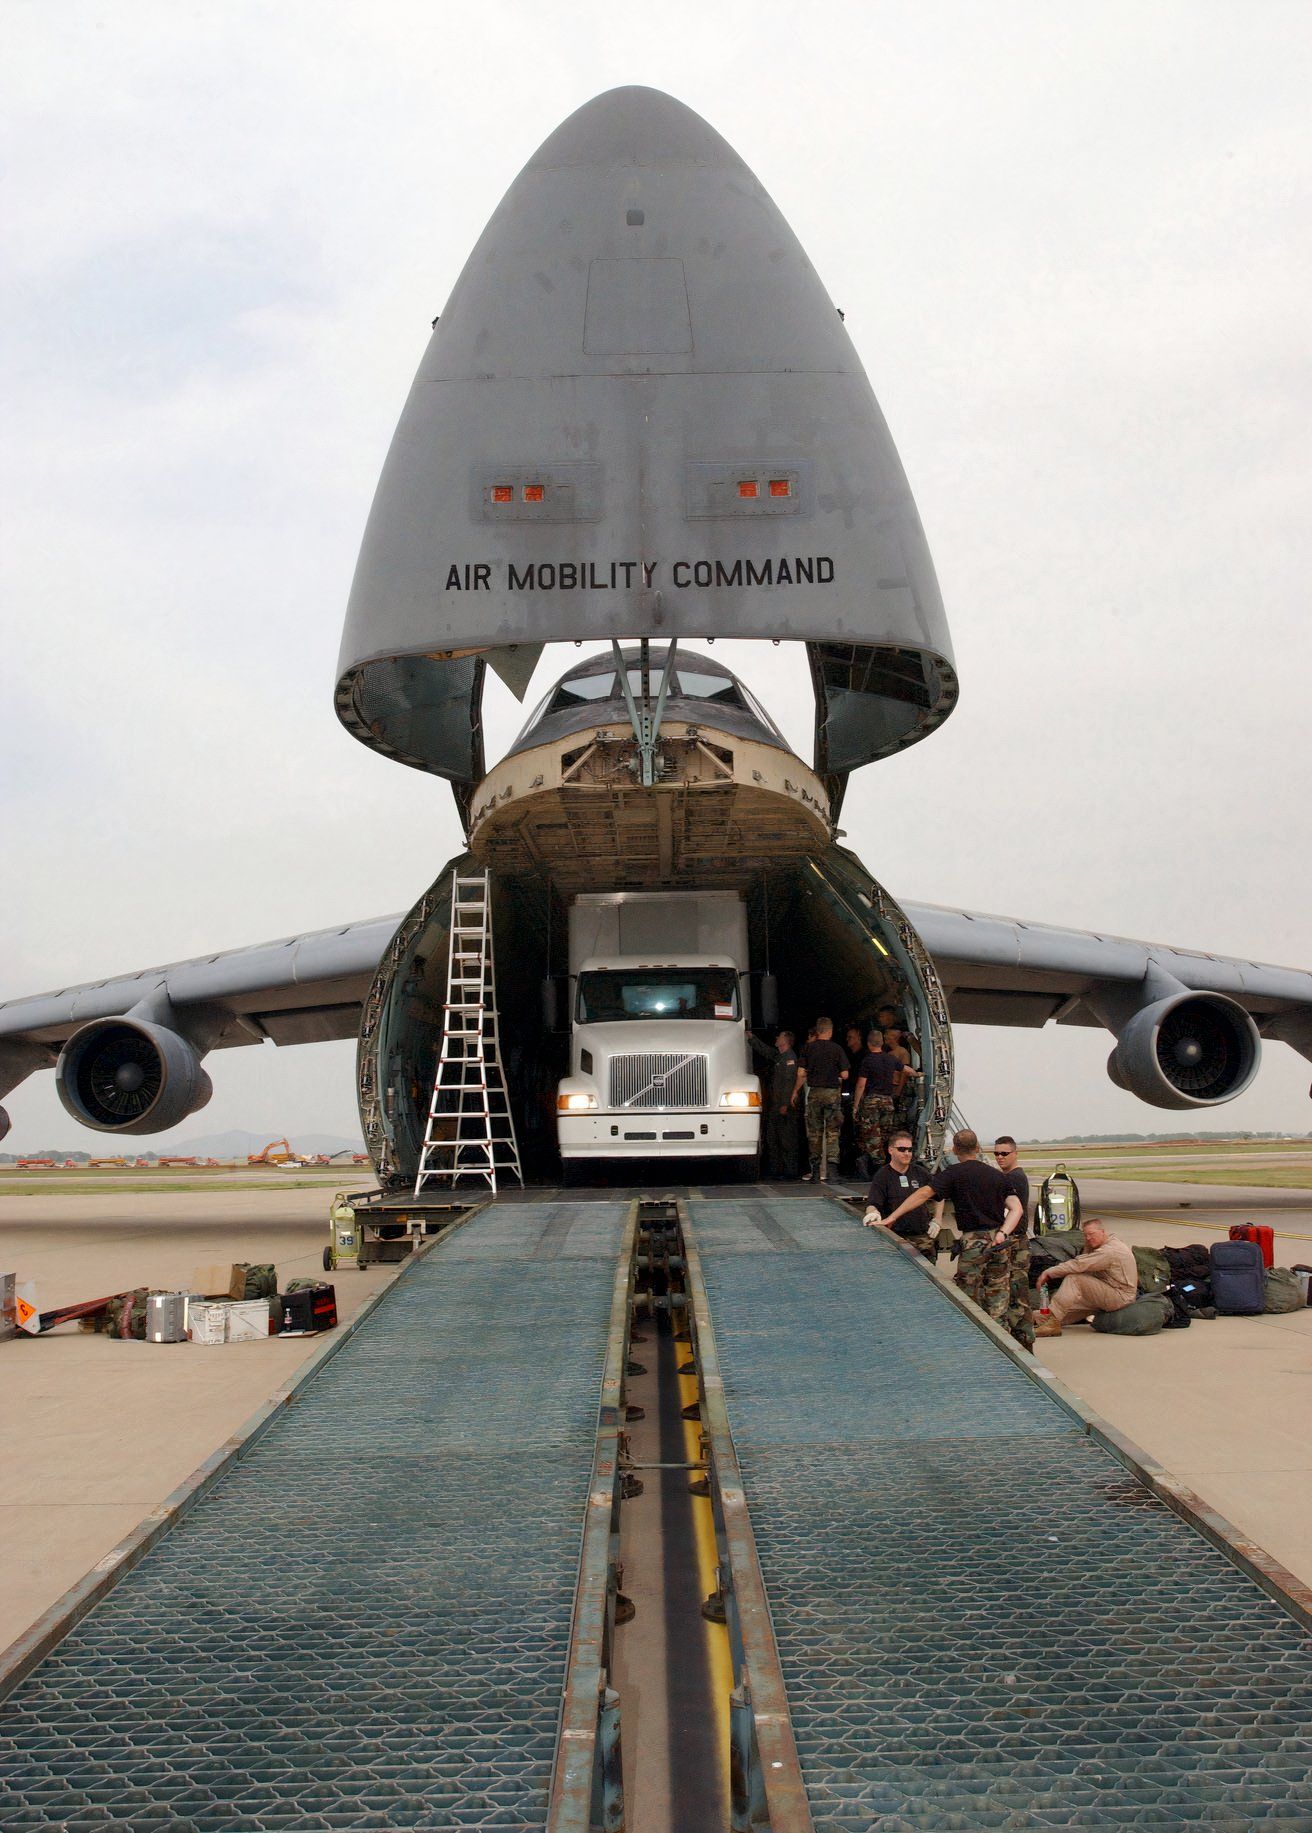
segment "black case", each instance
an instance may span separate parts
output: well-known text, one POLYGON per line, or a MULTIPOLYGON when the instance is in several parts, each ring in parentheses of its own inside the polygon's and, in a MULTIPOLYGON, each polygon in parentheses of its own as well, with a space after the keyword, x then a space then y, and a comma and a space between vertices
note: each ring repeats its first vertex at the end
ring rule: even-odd
POLYGON ((304 1288, 285 1293, 282 1298, 284 1331, 323 1331, 336 1327, 338 1321, 334 1286, 324 1283, 311 1288, 304 1288))
POLYGON ((1216 1311, 1223 1315, 1258 1315, 1263 1312, 1265 1299, 1263 1253, 1257 1242, 1227 1240, 1214 1242, 1210 1248, 1211 1280, 1216 1311))

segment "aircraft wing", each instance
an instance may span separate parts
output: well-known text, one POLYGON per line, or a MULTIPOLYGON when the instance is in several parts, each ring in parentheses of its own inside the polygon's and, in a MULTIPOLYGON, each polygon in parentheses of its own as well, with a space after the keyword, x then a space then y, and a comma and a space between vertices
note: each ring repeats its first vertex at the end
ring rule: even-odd
POLYGON ((179 1016, 194 1008, 220 1014, 221 1029, 210 1048, 260 1043, 269 1038, 279 1045, 344 1039, 356 1035, 361 1005, 383 952, 402 918, 395 914, 209 955, 0 1004, 0 1092, 4 1091, 3 1065, 6 1058, 31 1049, 46 1063, 75 1031, 93 1019, 120 1016, 165 996, 179 1016))
POLYGON ((940 906, 907 903, 902 906, 935 962, 954 1022, 1037 1027, 1049 1022, 1106 1027, 1108 1010, 1129 1009, 1143 997, 1136 990, 1173 982, 1190 991, 1221 995, 1246 1009, 1263 1036, 1281 1039, 1312 1058, 1312 972, 1133 940, 1098 932, 1080 931, 940 906))
MULTIPOLYGON (((1312 1059, 1312 972, 939 906, 907 903, 902 906, 936 964, 954 1022, 1040 1027, 1049 1022, 1118 1028, 1127 1015, 1162 993, 1180 989, 1221 996, 1245 1008, 1263 1037, 1282 1040, 1312 1059)), ((35 1070, 53 1065, 63 1044, 88 1022, 135 1013, 157 1018, 162 1002, 185 1031, 204 1025, 206 1049, 272 1041, 281 1046, 356 1036, 362 1004, 384 951, 402 919, 398 913, 210 955, 0 1004, 0 1098, 35 1070)))

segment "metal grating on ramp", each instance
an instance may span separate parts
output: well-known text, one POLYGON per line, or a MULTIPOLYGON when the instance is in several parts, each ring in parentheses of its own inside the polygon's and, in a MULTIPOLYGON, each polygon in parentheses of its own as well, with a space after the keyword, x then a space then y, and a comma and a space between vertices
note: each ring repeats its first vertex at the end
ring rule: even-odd
POLYGON ((1233 1564, 1137 1482, 886 1241, 866 1234, 831 1202, 690 1202, 729 1413, 816 1833, 902 1833, 902 1829, 1107 1826, 1312 1827, 1312 1638, 1233 1564))
POLYGON ((191 1833, 261 1829, 542 1828, 546 1816, 624 1205, 592 1202, 490 1208, 416 1264, 286 1413, 0 1707, 0 1824, 7 1832, 165 1827, 191 1833))

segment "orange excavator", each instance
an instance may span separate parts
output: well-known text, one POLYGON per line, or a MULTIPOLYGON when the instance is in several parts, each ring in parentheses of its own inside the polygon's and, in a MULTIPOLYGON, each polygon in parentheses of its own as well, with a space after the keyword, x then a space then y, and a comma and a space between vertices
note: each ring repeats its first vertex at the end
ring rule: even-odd
POLYGON ((269 1143, 261 1152, 248 1156, 247 1162, 249 1166, 263 1166, 284 1165, 298 1161, 287 1139, 283 1138, 269 1143))

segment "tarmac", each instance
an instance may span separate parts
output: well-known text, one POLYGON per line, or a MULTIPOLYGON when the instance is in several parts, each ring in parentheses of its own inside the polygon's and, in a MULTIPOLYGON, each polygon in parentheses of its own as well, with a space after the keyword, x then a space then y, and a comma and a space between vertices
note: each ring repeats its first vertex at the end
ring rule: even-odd
MULTIPOLYGON (((234 1432, 320 1345, 306 1338, 213 1347, 119 1342, 66 1327, 43 1336, 0 1341, 0 1470, 0 1649, 16 1638, 234 1432)), ((1039 1344, 1042 1359, 1082 1398, 1303 1580, 1312 1584, 1312 1313, 1311 1309, 1289 1316, 1220 1319, 1146 1339, 1103 1338, 1082 1326, 1039 1344)), ((187 1287, 196 1266, 233 1261, 276 1262, 281 1280, 320 1273, 331 1188, 283 1190, 272 1184, 256 1190, 48 1193, 0 1197, 0 1269, 36 1279, 41 1309, 139 1285, 187 1287)), ((1277 1263, 1312 1262, 1312 1192, 1081 1179, 1085 1213, 1100 1213, 1131 1243, 1211 1241, 1238 1219, 1269 1222, 1277 1229, 1277 1263)), ((396 1274, 392 1267, 336 1274, 339 1315, 344 1319, 396 1274)))
MULTIPOLYGON (((1079 1325, 1036 1344, 1036 1354, 1077 1394, 1304 1582, 1312 1580, 1312 1307, 1290 1314, 1194 1321, 1189 1328, 1140 1339, 1105 1336, 1079 1325)), ((1182 1245, 1224 1238, 1235 1222, 1270 1224, 1274 1229, 1276 1265, 1312 1264, 1312 1191, 1080 1178, 1083 1214, 1098 1214, 1130 1245, 1182 1245)))

